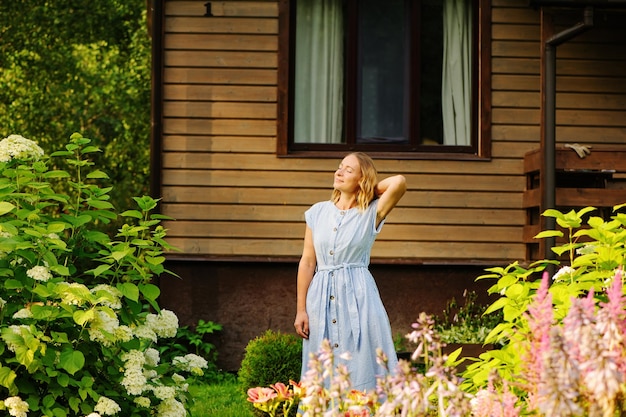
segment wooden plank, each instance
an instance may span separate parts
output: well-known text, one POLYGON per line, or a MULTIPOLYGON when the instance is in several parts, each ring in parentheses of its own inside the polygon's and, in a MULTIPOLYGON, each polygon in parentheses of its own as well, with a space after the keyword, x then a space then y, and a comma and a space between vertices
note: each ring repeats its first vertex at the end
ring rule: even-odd
POLYGON ((517 158, 517 160, 521 162, 521 159, 525 153, 534 149, 539 146, 539 138, 534 141, 530 142, 497 142, 493 144, 493 157, 502 157, 504 156, 512 158, 517 158))
POLYGON ((622 111, 596 110, 569 110, 557 109, 556 118, 556 123, 560 125, 581 126, 587 127, 588 126, 606 126, 626 127, 626 108, 622 111))
POLYGON ((495 40, 526 41, 540 41, 540 34, 539 25, 519 25, 494 23, 492 26, 492 40, 497 41, 495 40))
POLYGON ((273 18, 217 18, 195 17, 170 17, 165 20, 164 28, 166 33, 229 33, 252 34, 272 34, 274 35, 278 33, 278 20, 273 18))
MULTIPOLYGON (((493 143, 492 146, 499 146, 498 141, 534 142, 535 140, 538 144, 541 132, 539 125, 495 125, 492 129, 492 139, 493 143)), ((509 157, 518 157, 518 154, 510 154, 509 157)))
POLYGON ((540 11, 530 8, 526 4, 526 7, 510 8, 504 8, 494 7, 492 10, 492 23, 511 24, 539 25, 540 21, 540 11))
POLYGON ((533 92, 523 92, 517 91, 513 92, 505 91, 494 91, 492 94, 492 101, 493 107, 504 107, 527 108, 540 108, 541 98, 539 91, 533 92))
MULTIPOLYGON (((210 1, 210 9, 212 16, 207 16, 207 20, 217 16, 259 16, 274 17, 278 15, 278 6, 276 2, 258 1, 210 1)), ((204 16, 207 10, 205 1, 169 1, 165 3, 165 12, 166 16, 204 16)))
MULTIPOLYGON (((175 222, 165 222, 164 226, 168 231, 168 237, 193 237, 230 238, 296 239, 304 240, 305 222, 266 222, 262 223, 223 221, 177 221, 175 222)), ((388 240, 409 242, 417 240, 422 241, 437 241, 482 242, 520 241, 521 232, 520 227, 495 226, 433 225, 413 225, 386 223, 377 239, 378 242, 388 240)))
POLYGON ((626 144, 626 140, 623 127, 614 127, 594 126, 590 127, 580 126, 561 126, 557 125, 556 131, 557 143, 585 143, 611 145, 612 144, 626 144))
POLYGON ((492 44, 492 57, 512 57, 519 58, 523 57, 532 58, 537 58, 541 52, 541 45, 539 42, 531 41, 494 41, 492 44))
MULTIPOLYGON (((163 169, 163 186, 174 185, 221 186, 256 187, 263 187, 271 183, 273 187, 300 188, 321 188, 326 189, 331 186, 332 173, 302 172, 293 172, 288 175, 280 171, 241 171, 236 169, 230 170, 213 170, 209 175, 201 170, 185 170, 163 169)), ((523 191, 525 184, 525 178, 522 174, 518 176, 506 175, 474 175, 470 180, 466 174, 410 174, 406 173, 409 190, 413 187, 423 190, 476 191, 523 191)))
POLYGON ((626 78, 613 78, 567 75, 569 76, 559 76, 557 84, 557 93, 560 94, 565 92, 576 93, 588 93, 586 92, 617 94, 626 94, 626 78))
POLYGON ((204 51, 170 50, 164 52, 164 65, 167 67, 199 67, 204 68, 208 67, 223 68, 277 68, 277 56, 276 52, 229 51, 204 51))
POLYGON ((238 51, 263 51, 274 52, 278 50, 278 39, 276 35, 223 34, 201 34, 171 33, 164 36, 164 50, 171 50, 179 49, 186 50, 215 50, 238 51))
POLYGON ((492 111, 492 122, 495 126, 497 124, 518 125, 540 125, 540 113, 539 109, 509 108, 494 108, 492 111))
MULTIPOLYGON (((189 204, 172 204, 165 202, 162 205, 162 213, 178 220, 215 220, 236 221, 269 222, 283 221, 290 222, 301 222, 304 218, 303 212, 310 206, 265 205, 189 204)), ((397 207, 388 218, 389 222, 399 222, 417 224, 441 224, 441 219, 445 217, 447 224, 466 225, 495 225, 522 226, 525 222, 525 216, 523 210, 494 209, 490 208, 480 209, 434 208, 397 207)))
POLYGON ((163 132, 166 134, 204 134, 246 136, 259 135, 276 136, 276 120, 262 120, 240 119, 236 120, 228 119, 188 119, 166 118, 163 122, 163 132))
MULTIPOLYGON (((340 161, 340 158, 321 161, 314 159, 302 159, 278 158, 274 155, 235 153, 215 153, 163 152, 163 167, 175 169, 221 169, 226 170, 235 167, 242 170, 318 171, 327 172, 331 176, 340 161)), ((484 174, 486 170, 506 175, 519 175, 522 171, 522 161, 511 159, 495 159, 487 163, 480 161, 423 161, 408 163, 399 163, 395 161, 383 160, 374 161, 382 177, 385 172, 400 173, 411 173, 416 172, 437 174, 443 172, 450 174, 484 174)))
POLYGON ((174 117, 183 118, 205 118, 246 119, 276 119, 277 108, 275 103, 242 103, 224 102, 166 101, 163 105, 163 116, 166 118, 174 117))
POLYGON ((171 84, 175 83, 182 84, 211 84, 234 85, 266 85, 275 86, 277 82, 277 72, 273 69, 240 69, 230 68, 226 69, 222 68, 174 68, 170 67, 165 69, 164 74, 164 84, 171 84))
POLYGON ((499 90, 512 91, 540 91, 540 79, 538 76, 528 75, 506 74, 493 74, 492 79, 492 89, 494 92, 499 90))
POLYGON ((589 206, 598 207, 609 207, 626 202, 626 189, 605 189, 583 188, 557 188, 556 193, 556 205, 564 207, 585 207, 589 206))
MULTIPOLYGON (((626 94, 590 93, 583 94, 562 92, 558 94, 558 109, 578 109, 585 110, 594 117, 599 117, 595 112, 609 110, 626 111, 626 94)), ((626 118, 622 115, 622 125, 626 125, 626 118)), ((604 124, 604 122, 598 123, 591 123, 592 125, 599 124, 604 124)), ((562 114, 567 114, 567 111, 562 111, 562 114)))
MULTIPOLYGON (((296 192, 292 189, 285 188, 241 187, 202 187, 180 186, 167 186, 162 189, 161 195, 165 203, 236 204, 286 204, 307 206, 319 201, 329 200, 331 194, 330 189, 309 189, 296 192)), ((518 192, 512 193, 499 191, 491 192, 441 191, 428 191, 414 190, 407 193, 400 202, 400 207, 463 208, 495 208, 516 209, 520 207, 521 196, 518 192)))
MULTIPOLYGON (((522 259, 525 254, 525 246, 521 243, 505 243, 498 245, 491 243, 480 243, 468 244, 464 242, 417 242, 409 244, 405 242, 383 242, 375 243, 372 253, 372 259, 381 258, 395 259, 402 258, 420 258, 450 260, 450 254, 454 254, 454 259, 465 259, 473 261, 482 260, 497 260, 522 259)), ((189 254, 205 254, 229 256, 274 256, 278 253, 287 256, 300 257, 301 249, 301 240, 276 239, 272 240, 260 239, 202 239, 198 238, 194 239, 169 238, 167 242, 189 254)))
POLYGON ((276 102, 277 98, 277 93, 276 88, 261 86, 222 86, 218 85, 214 86, 210 85, 175 85, 167 84, 163 87, 165 100, 215 101, 262 102, 276 102))
POLYGON ((171 135, 165 134, 163 137, 163 151, 179 151, 202 152, 210 151, 221 152, 239 152, 242 148, 248 153, 274 153, 276 149, 276 145, 275 138, 262 137, 256 136, 245 137, 229 136, 207 136, 203 135, 195 136, 191 136, 186 134, 178 135, 171 135))
POLYGON ((538 75, 540 72, 540 62, 539 58, 535 59, 525 58, 502 58, 494 57, 492 60, 492 74, 509 74, 532 75, 538 75))
POLYGON ((603 60, 557 60, 556 66, 557 76, 558 77, 566 75, 581 76, 613 77, 623 81, 626 70, 626 62, 613 61, 608 57, 603 60))

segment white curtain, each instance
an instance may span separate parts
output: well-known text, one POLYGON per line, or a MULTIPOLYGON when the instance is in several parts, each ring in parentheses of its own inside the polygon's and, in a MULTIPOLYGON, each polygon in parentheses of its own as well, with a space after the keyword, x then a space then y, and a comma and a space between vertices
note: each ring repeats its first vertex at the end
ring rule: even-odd
POLYGON ((471 141, 471 117, 472 93, 471 88, 472 52, 472 8, 471 1, 465 0, 443 0, 443 45, 442 104, 444 145, 469 146, 471 141))
POLYGON ((296 53, 294 123, 294 141, 300 143, 342 143, 343 119, 343 61, 344 53, 342 0, 297 0, 296 5, 296 53))

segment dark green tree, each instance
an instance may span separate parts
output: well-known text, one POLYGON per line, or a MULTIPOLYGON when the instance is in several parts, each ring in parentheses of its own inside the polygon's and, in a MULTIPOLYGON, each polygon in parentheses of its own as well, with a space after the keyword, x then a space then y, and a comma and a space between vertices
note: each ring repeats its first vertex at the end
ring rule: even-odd
POLYGON ((11 134, 18 134, 35 141, 48 153, 59 149, 73 132, 80 132, 104 151, 95 160, 110 176, 114 188, 110 201, 121 210, 133 206, 129 196, 147 194, 149 186, 150 85, 150 38, 146 26, 146 0, 13 0, 0 2, 0 85, 0 139, 11 134))

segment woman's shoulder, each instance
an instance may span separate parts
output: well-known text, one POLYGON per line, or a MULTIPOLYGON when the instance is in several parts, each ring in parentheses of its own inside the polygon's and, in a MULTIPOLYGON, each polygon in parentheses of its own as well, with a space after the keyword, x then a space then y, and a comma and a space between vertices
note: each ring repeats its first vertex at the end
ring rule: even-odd
POLYGON ((315 213, 328 209, 332 204, 333 203, 329 200, 325 200, 327 201, 321 201, 313 204, 307 211, 312 212, 310 213, 315 213))

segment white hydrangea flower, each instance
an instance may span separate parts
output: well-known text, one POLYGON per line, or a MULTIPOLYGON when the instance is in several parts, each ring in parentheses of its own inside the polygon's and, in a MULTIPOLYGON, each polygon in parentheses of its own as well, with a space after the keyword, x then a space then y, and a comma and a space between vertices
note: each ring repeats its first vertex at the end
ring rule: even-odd
POLYGON ((38 146, 36 142, 25 138, 20 135, 13 134, 0 141, 0 162, 8 162, 13 159, 38 159, 44 155, 44 152, 42 148, 38 146))
POLYGON ((173 357, 172 364, 178 368, 184 371, 191 372, 195 374, 202 374, 201 369, 207 368, 208 364, 206 360, 198 355, 192 354, 186 354, 188 355, 173 357))
POLYGON ((159 364, 160 360, 160 356, 159 351, 153 348, 149 348, 144 352, 145 362, 148 366, 155 367, 159 364))
POLYGON ((145 357, 143 353, 139 350, 133 349, 122 354, 121 358, 125 363, 125 368, 142 368, 145 363, 145 357))
POLYGON ((115 329, 115 338, 116 340, 121 342, 125 342, 129 341, 134 337, 132 329, 128 326, 126 325, 122 325, 115 329))
POLYGON ((185 417, 186 413, 184 405, 175 399, 169 399, 164 401, 158 406, 157 411, 157 417, 185 417))
POLYGON ((7 408, 10 415, 16 417, 27 417, 27 413, 29 409, 28 403, 24 401, 18 396, 8 397, 5 401, 4 399, 4 404, 7 408))
POLYGON ((157 336, 166 338, 175 337, 177 332, 178 326, 179 325, 177 316, 171 311, 164 309, 158 315, 152 314, 148 314, 146 318, 146 325, 152 329, 157 335, 157 336))
POLYGON ((90 290, 92 294, 100 296, 98 302, 103 305, 107 306, 115 310, 121 309, 122 307, 121 299, 124 295, 118 289, 110 285, 104 284, 99 284, 94 287, 90 290))
POLYGON ((12 316, 12 318, 17 319, 25 319, 34 317, 32 315, 32 314, 31 310, 27 308, 23 308, 19 310, 12 316))
POLYGON ((98 400, 97 404, 93 409, 103 415, 114 415, 121 411, 120 406, 113 400, 102 395, 98 400))
POLYGON ((112 316, 106 312, 98 309, 95 313, 95 317, 92 321, 88 330, 90 336, 90 340, 99 342, 106 346, 111 346, 116 341, 114 338, 119 327, 119 321, 116 315, 112 316))
POLYGON ((100 417, 102 416, 98 413, 94 413, 96 412, 92 413, 91 413, 85 417, 100 417))
POLYGON ((156 343, 158 339, 157 335, 152 328, 146 325, 141 325, 133 328, 133 333, 137 338, 150 340, 156 343))
POLYGON ((563 267, 559 269, 560 270, 556 272, 552 278, 555 282, 559 280, 560 279, 571 279, 571 278, 575 272, 575 269, 569 266, 563 266, 563 267))
POLYGON ((146 383, 148 383, 141 369, 137 367, 132 367, 125 370, 123 379, 120 383, 126 390, 129 395, 135 395, 133 396, 141 395, 145 390, 149 388, 146 383))
POLYGON ((35 280, 41 281, 45 282, 52 278, 52 275, 47 267, 39 265, 35 266, 27 271, 27 276, 35 280))
POLYGON ((151 406, 151 402, 149 398, 147 397, 142 397, 144 396, 140 397, 136 397, 134 400, 134 401, 138 406, 147 408, 151 406))
POLYGON ((176 391, 174 387, 166 386, 156 386, 152 388, 152 390, 155 396, 159 399, 163 401, 170 399, 174 399, 176 395, 176 391))

